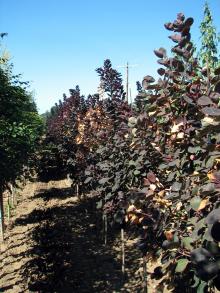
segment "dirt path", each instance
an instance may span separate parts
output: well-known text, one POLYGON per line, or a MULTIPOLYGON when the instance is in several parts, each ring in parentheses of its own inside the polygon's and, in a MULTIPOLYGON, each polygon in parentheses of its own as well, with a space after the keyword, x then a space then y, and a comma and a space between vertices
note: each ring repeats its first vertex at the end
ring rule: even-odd
POLYGON ((95 207, 95 198, 91 197, 81 201, 74 196, 65 179, 64 181, 44 183, 33 183, 26 186, 19 201, 16 211, 16 215, 12 218, 12 222, 6 233, 6 241, 0 247, 0 292, 15 293, 33 292, 42 293, 67 293, 126 292, 143 292, 141 281, 140 264, 141 257, 133 246, 133 241, 128 241, 126 247, 126 275, 123 279, 121 268, 120 240, 118 236, 110 237, 108 245, 104 246, 100 229, 96 224, 100 222, 95 207))

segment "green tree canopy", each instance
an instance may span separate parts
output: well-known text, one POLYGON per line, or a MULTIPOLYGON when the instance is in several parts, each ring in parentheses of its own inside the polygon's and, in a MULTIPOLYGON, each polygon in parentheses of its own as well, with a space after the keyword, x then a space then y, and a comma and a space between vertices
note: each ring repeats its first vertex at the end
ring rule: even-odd
POLYGON ((27 82, 22 82, 19 75, 13 75, 12 70, 12 65, 8 64, 7 60, 3 60, 5 61, 0 63, 0 189, 3 190, 6 186, 8 182, 13 182, 18 176, 22 174, 24 167, 28 165, 28 161, 30 154, 34 152, 36 144, 42 132, 43 128, 42 120, 37 112, 36 105, 31 95, 27 89, 27 82))

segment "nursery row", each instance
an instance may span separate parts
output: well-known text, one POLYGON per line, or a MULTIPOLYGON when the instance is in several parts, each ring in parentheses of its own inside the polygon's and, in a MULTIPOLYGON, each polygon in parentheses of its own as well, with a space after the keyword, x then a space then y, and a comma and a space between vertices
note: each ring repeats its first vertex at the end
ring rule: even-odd
POLYGON ((120 76, 112 69, 110 60, 105 60, 104 67, 97 70, 104 90, 109 96, 102 100, 98 94, 86 98, 81 95, 78 87, 70 92, 70 97, 64 96, 64 100, 55 106, 47 118, 47 135, 44 142, 45 146, 41 154, 40 179, 46 180, 68 174, 81 195, 93 191, 98 195, 97 208, 102 209, 104 217, 109 224, 139 233, 138 247, 144 255, 156 257, 160 262, 152 277, 159 279, 158 292, 167 288, 179 292, 206 292, 216 288, 220 289, 220 202, 219 198, 220 178, 219 166, 220 162, 220 67, 213 68, 209 62, 203 68, 194 56, 194 48, 191 38, 190 31, 194 18, 187 18, 180 12, 174 22, 166 23, 165 28, 171 32, 170 39, 175 43, 169 56, 164 48, 153 51, 158 58, 158 81, 148 75, 144 77, 142 85, 138 85, 139 92, 132 106, 125 101, 120 76))

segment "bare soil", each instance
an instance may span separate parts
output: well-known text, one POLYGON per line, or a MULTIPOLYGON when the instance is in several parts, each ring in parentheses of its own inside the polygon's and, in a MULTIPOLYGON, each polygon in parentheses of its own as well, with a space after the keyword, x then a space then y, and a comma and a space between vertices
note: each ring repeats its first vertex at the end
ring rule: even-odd
MULTIPOLYGON (((5 241, 0 246, 0 292, 15 293, 35 292, 40 293, 67 293, 130 292, 134 293, 143 292, 142 270, 141 265, 142 259, 135 245, 135 239, 130 238, 125 244, 125 260, 126 267, 125 274, 121 274, 121 247, 120 234, 109 230, 107 245, 104 245, 101 223, 101 215, 96 212, 96 197, 91 195, 81 201, 75 196, 66 179, 61 181, 52 181, 48 183, 28 183, 18 199, 18 204, 10 223, 6 228, 5 241)), ((151 281, 147 292, 155 293, 154 285, 151 281)), ((130 237, 125 234, 125 238, 130 237)))

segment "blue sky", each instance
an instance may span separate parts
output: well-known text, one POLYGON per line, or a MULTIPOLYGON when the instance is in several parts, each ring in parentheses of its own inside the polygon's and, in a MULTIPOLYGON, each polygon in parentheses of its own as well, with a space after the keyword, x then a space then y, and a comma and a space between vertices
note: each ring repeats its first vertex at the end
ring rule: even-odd
MULTIPOLYGON (((142 79, 147 74, 155 75, 158 67, 153 50, 162 46, 169 49, 172 43, 168 38, 169 32, 162 26, 166 22, 174 20, 178 12, 183 12, 187 17, 192 16, 195 20, 192 31, 192 39, 199 45, 199 25, 203 16, 204 0, 169 0, 165 1, 161 0, 113 0, 109 1, 101 0, 86 0, 82 1, 72 0, 0 0, 0 32, 7 32, 8 36, 4 41, 4 45, 9 50, 15 73, 23 73, 23 79, 31 81, 31 88, 34 92, 40 114, 48 109, 66 93, 68 96, 68 90, 79 84, 82 94, 96 93, 99 82, 95 69, 103 64, 104 59, 110 58, 114 68, 127 62, 139 65, 130 70, 130 85, 133 97, 135 93, 135 82, 142 79)), ((220 31, 220 0, 210 0, 209 3, 217 30, 220 31)), ((125 69, 117 68, 124 76, 125 69)))

